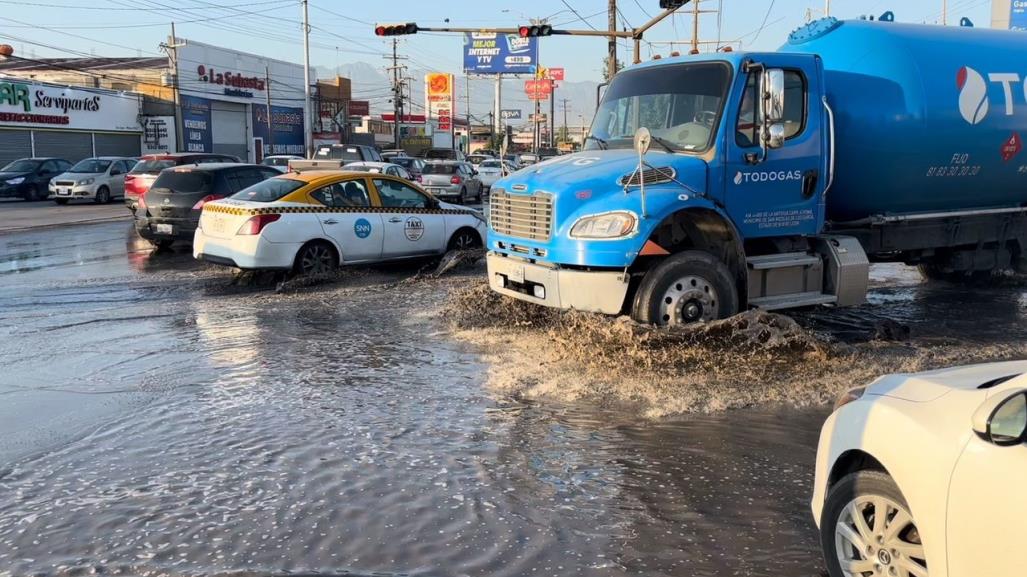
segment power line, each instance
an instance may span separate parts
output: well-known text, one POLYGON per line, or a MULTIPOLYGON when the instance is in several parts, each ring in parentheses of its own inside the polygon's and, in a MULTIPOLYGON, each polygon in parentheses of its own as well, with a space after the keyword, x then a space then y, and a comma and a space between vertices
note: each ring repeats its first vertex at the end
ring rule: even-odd
POLYGON ((567 0, 561 0, 562 3, 573 13, 578 17, 578 19, 584 23, 592 29, 597 31, 599 30, 584 18, 582 17, 580 13, 567 2, 567 0))
POLYGON ((776 0, 771 0, 770 6, 769 6, 762 23, 760 27, 756 32, 754 37, 750 42, 750 44, 756 41, 767 24, 767 21, 771 12, 772 11, 776 0))

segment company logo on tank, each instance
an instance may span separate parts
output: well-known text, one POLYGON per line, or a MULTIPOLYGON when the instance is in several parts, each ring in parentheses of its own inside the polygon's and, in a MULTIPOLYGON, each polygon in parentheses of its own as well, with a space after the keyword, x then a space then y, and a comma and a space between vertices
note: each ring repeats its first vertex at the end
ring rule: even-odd
POLYGON ((959 91, 958 100, 959 111, 964 120, 971 125, 978 125, 988 117, 991 108, 989 100, 989 83, 1000 85, 1003 98, 1002 109, 1006 117, 1014 115, 1017 98, 1021 95, 1027 100, 1027 80, 1014 72, 987 73, 987 76, 968 66, 963 66, 958 71, 956 77, 956 86, 959 91))

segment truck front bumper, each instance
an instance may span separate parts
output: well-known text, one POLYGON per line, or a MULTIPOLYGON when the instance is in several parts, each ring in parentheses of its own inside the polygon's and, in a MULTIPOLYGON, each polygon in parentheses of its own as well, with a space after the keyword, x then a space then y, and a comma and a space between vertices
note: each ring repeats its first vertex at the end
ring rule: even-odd
POLYGON ((628 288, 627 276, 618 271, 593 271, 569 269, 562 269, 555 265, 543 265, 489 251, 486 258, 490 287, 497 292, 524 301, 555 308, 570 309, 616 315, 622 311, 628 288))

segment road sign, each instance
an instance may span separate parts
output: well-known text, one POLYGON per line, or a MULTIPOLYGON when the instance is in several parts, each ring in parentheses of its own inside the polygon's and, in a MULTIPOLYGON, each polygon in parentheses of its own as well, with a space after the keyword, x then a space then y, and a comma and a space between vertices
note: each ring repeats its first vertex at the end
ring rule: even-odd
POLYGON ((530 100, 547 100, 552 91, 552 81, 547 79, 541 80, 525 80, 525 92, 530 100))
POLYGON ((471 74, 531 74, 535 72, 538 52, 538 38, 522 38, 515 34, 503 34, 480 32, 464 33, 464 72, 471 74))
POLYGON ((547 123, 547 115, 543 113, 539 114, 531 114, 529 119, 533 122, 540 123, 547 123))
POLYGON ((522 111, 519 109, 502 109, 500 112, 500 118, 504 120, 520 120, 522 117, 522 111))
POLYGON ((564 81, 564 73, 565 69, 561 67, 559 68, 548 68, 548 76, 551 80, 558 81, 564 81))

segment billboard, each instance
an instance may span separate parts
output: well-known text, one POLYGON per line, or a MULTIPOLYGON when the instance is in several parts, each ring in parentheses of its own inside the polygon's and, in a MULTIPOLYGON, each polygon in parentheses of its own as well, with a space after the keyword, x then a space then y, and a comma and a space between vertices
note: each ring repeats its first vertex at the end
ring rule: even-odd
POLYGON ((516 34, 502 34, 482 32, 464 33, 464 72, 468 74, 534 74, 538 59, 538 38, 522 38, 516 34))
POLYGON ((305 154, 303 108, 279 106, 272 104, 272 121, 273 139, 269 140, 267 128, 267 106, 254 103, 251 107, 253 137, 263 139, 265 155, 276 154, 296 154, 301 155, 305 154))
POLYGON ((141 128, 138 118, 140 111, 140 101, 139 96, 108 91, 89 91, 60 86, 53 86, 12 78, 1 78, 0 83, 0 124, 29 128, 57 128, 89 130, 140 132, 141 128))
POLYGON ((1014 30, 1027 31, 1027 1, 1019 0, 1012 0, 1010 3, 1010 14, 1009 29, 1014 30))
POLYGON ((522 111, 519 109, 502 109, 500 112, 500 118, 504 120, 520 120, 522 117, 522 111))
POLYGON ((534 80, 525 80, 525 92, 529 99, 534 100, 547 100, 553 89, 553 82, 548 79, 538 79, 534 80))
POLYGON ((429 118, 437 118, 439 131, 449 131, 452 127, 453 104, 454 104, 453 94, 454 82, 453 75, 449 73, 427 73, 425 77, 425 109, 429 118))
POLYGON ((185 95, 180 95, 180 102, 182 118, 184 147, 186 152, 201 152, 206 153, 213 152, 211 121, 211 101, 207 99, 185 95))

